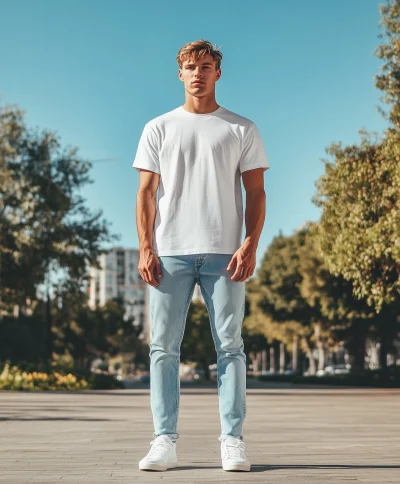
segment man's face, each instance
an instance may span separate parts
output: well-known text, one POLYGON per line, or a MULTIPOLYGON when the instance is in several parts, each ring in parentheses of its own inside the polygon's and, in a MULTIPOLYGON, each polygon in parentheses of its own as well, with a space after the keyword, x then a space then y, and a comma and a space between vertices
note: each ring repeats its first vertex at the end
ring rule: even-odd
POLYGON ((214 91, 216 81, 218 80, 221 75, 221 69, 216 70, 215 67, 216 61, 214 61, 211 55, 205 55, 197 60, 191 59, 185 60, 182 65, 182 69, 179 69, 179 79, 184 82, 185 90, 197 97, 202 97, 214 91), (202 83, 195 83, 195 81, 199 81, 202 83))

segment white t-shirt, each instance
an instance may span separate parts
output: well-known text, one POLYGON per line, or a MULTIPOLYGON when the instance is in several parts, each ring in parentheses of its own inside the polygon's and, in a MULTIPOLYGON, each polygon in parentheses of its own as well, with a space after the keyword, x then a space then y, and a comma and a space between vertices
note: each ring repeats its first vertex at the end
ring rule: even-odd
POLYGON ((137 170, 144 169, 160 174, 157 207, 153 238, 153 250, 160 256, 211 253, 233 254, 241 245, 244 215, 240 177, 244 171, 258 168, 269 169, 269 164, 259 132, 254 122, 220 106, 216 111, 205 114, 191 113, 181 106, 147 122, 141 135, 133 165, 137 170))

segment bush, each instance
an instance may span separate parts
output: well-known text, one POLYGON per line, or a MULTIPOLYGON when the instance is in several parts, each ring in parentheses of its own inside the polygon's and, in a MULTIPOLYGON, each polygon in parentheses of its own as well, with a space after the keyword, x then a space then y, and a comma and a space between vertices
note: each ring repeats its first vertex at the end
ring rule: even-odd
POLYGON ((56 368, 50 369, 48 364, 37 365, 25 362, 21 366, 13 365, 8 361, 4 365, 0 365, 0 390, 28 390, 35 391, 58 390, 67 390, 102 389, 117 389, 124 388, 124 384, 115 378, 112 374, 98 373, 93 373, 86 369, 68 369, 56 368))
POLYGON ((88 387, 88 383, 83 379, 79 379, 70 373, 64 375, 58 372, 54 372, 49 374, 42 372, 29 372, 20 370, 17 366, 11 366, 7 363, 4 367, 0 375, 0 389, 5 390, 30 390, 34 391, 47 390, 80 390, 88 387))
POLYGON ((396 388, 400 387, 400 368, 393 366, 383 370, 366 370, 362 375, 345 374, 318 376, 286 375, 282 374, 266 375, 261 375, 255 377, 261 381, 280 382, 284 382, 296 384, 346 385, 353 386, 376 387, 396 388))
POLYGON ((91 373, 88 379, 89 384, 91 389, 121 389, 126 388, 122 381, 117 380, 114 376, 110 374, 100 373, 91 373))

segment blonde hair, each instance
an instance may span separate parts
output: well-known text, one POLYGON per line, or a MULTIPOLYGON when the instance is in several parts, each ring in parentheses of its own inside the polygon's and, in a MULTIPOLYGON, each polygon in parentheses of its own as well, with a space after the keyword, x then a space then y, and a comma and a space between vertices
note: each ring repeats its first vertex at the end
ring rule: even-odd
POLYGON ((183 62, 190 59, 194 59, 196 61, 201 57, 205 55, 211 55, 214 61, 216 61, 216 69, 217 71, 220 67, 223 56, 216 44, 213 48, 212 43, 206 40, 202 39, 200 40, 191 42, 185 45, 180 49, 176 58, 179 68, 182 68, 183 62))

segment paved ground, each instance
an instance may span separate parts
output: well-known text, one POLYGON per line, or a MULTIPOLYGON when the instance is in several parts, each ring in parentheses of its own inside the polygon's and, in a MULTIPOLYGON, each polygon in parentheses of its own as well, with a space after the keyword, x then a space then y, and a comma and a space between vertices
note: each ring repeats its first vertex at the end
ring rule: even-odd
POLYGON ((148 389, 109 391, 90 391, 82 393, 48 392, 35 393, 23 392, 0 392, 0 482, 9 484, 38 483, 126 483, 134 482, 215 483, 219 482, 238 483, 300 484, 305 483, 400 483, 400 390, 289 388, 269 387, 257 388, 249 383, 247 402, 248 413, 244 433, 248 456, 252 464, 251 472, 224 472, 220 464, 218 403, 216 388, 182 388, 179 425, 178 455, 179 467, 165 472, 146 472, 137 470, 138 461, 149 451, 153 430, 148 389))

